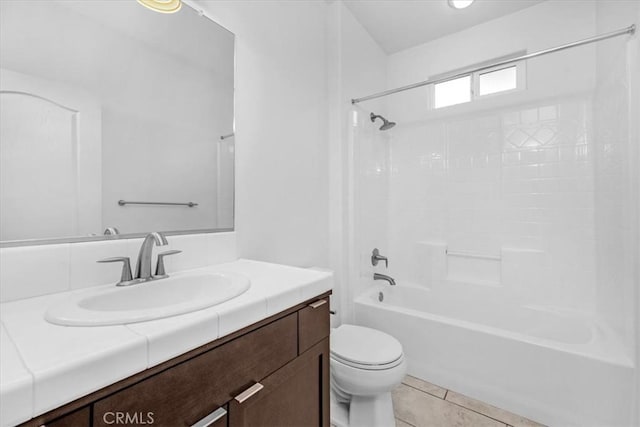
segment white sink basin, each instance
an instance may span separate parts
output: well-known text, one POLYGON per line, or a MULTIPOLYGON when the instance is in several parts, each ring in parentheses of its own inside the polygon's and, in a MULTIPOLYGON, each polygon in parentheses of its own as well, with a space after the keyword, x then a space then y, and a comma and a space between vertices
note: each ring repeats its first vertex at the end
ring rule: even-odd
POLYGON ((176 274, 168 278, 141 283, 125 287, 108 286, 90 290, 73 296, 49 307, 44 318, 51 323, 69 326, 95 326, 134 323, 192 312, 219 304, 240 295, 250 288, 250 279, 235 273, 216 273, 191 272, 176 274))

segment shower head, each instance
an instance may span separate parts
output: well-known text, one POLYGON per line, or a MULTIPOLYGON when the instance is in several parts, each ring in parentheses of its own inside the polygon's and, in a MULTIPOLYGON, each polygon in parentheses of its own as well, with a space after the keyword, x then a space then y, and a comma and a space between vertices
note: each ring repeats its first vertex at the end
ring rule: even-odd
POLYGON ((370 118, 373 123, 378 118, 380 118, 383 122, 383 123, 379 129, 380 130, 384 131, 393 128, 396 124, 395 122, 391 122, 387 120, 387 119, 380 115, 377 115, 373 113, 370 113, 370 118))

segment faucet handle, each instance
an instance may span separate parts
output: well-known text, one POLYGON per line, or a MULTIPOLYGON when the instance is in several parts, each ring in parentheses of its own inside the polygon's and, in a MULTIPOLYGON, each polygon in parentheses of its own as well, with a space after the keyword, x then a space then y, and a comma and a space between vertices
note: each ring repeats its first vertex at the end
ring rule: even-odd
POLYGON ((388 258, 385 256, 380 255, 378 248, 375 248, 372 252, 371 258, 371 262, 373 266, 377 266, 378 262, 380 261, 384 261, 385 263, 385 268, 388 268, 388 258))
POLYGON ((107 227, 104 231, 104 233, 103 234, 107 236, 110 235, 119 235, 120 233, 117 227, 107 227))
POLYGON ((120 281, 116 285, 121 287, 124 283, 132 281, 132 276, 130 264, 130 257, 111 257, 103 259, 96 261, 99 263, 104 263, 123 262, 123 264, 120 281))
POLYGON ((169 250, 171 251, 166 251, 158 254, 156 270, 155 275, 155 277, 167 277, 164 264, 164 257, 167 256, 178 254, 182 252, 181 250, 169 250))

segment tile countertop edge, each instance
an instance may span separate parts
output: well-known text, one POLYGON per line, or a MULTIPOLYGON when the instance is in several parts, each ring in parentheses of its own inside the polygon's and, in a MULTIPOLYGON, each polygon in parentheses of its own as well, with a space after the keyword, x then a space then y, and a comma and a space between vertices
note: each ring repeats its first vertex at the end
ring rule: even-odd
POLYGON ((0 417, 0 424, 2 427, 14 425, 28 420, 33 417, 34 385, 34 381, 33 374, 26 367, 13 341, 5 328, 4 324, 0 323, 1 334, 0 343, 0 351, 2 354, 2 365, 1 374, 2 382, 0 385, 0 399, 2 402, 2 407, 8 407, 12 408, 11 415, 3 411, 0 417))
MULTIPOLYGON (((84 382, 80 396, 77 392, 60 393, 59 385, 75 372, 86 375, 87 368, 95 364, 96 360, 104 362, 105 358, 97 358, 90 354, 80 356, 63 366, 50 365, 49 369, 41 367, 34 370, 27 362, 29 358, 21 358, 26 372, 31 375, 32 383, 29 406, 32 410, 31 419, 124 378, 168 360, 214 340, 225 336, 320 294, 332 290, 332 272, 307 269, 244 259, 240 259, 232 262, 193 269, 215 272, 231 271, 245 275, 251 279, 253 292, 210 308, 174 317, 120 326, 129 333, 138 336, 144 343, 143 366, 138 359, 135 367, 130 363, 124 363, 122 371, 112 369, 110 373, 84 382), (166 351, 167 343, 185 333, 198 328, 202 329, 200 333, 193 333, 191 339, 179 341, 177 349, 166 351), (213 325, 214 321, 217 325, 215 333, 201 332, 205 324, 213 325)), ((117 360, 121 356, 129 357, 133 351, 137 359, 141 358, 139 341, 130 345, 107 347, 101 354, 110 356, 109 361, 117 360)), ((39 297, 42 304, 41 312, 44 313, 51 299, 39 297)), ((7 406, 3 405, 2 420, 13 418, 14 413, 4 413, 7 406)), ((21 340, 13 341, 19 355, 21 340)), ((21 337, 23 341, 37 337, 21 337)), ((23 415, 17 422, 27 421, 23 415)), ((5 388, 4 379, 0 379, 0 384, 5 388)), ((16 328, 17 333, 26 333, 16 328)), ((12 302, 1 304, 9 306, 12 302)))
POLYGON ((74 361, 73 366, 67 365, 66 369, 55 367, 34 373, 34 417, 40 415, 119 381, 146 369, 147 365, 147 344, 144 336, 139 339, 130 339, 127 343, 114 347, 109 348, 99 354, 93 354, 83 359, 74 361), (74 390, 68 390, 69 383, 73 384, 74 390), (69 381, 70 376, 79 377, 73 381, 69 381))

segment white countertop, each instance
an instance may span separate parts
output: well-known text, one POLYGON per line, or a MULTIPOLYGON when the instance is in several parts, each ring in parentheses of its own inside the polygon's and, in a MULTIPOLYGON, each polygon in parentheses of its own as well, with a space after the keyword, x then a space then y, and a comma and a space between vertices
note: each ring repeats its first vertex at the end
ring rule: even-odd
POLYGON ((0 368, 0 425, 4 427, 23 422, 181 354, 261 320, 331 289, 333 282, 331 273, 241 259, 234 262, 207 267, 197 270, 212 272, 232 272, 241 274, 252 280, 250 289, 232 300, 200 311, 151 321, 117 326, 77 327, 58 326, 44 321, 44 313, 50 305, 84 290, 53 294, 1 304, 0 309, 2 325, 0 368))

